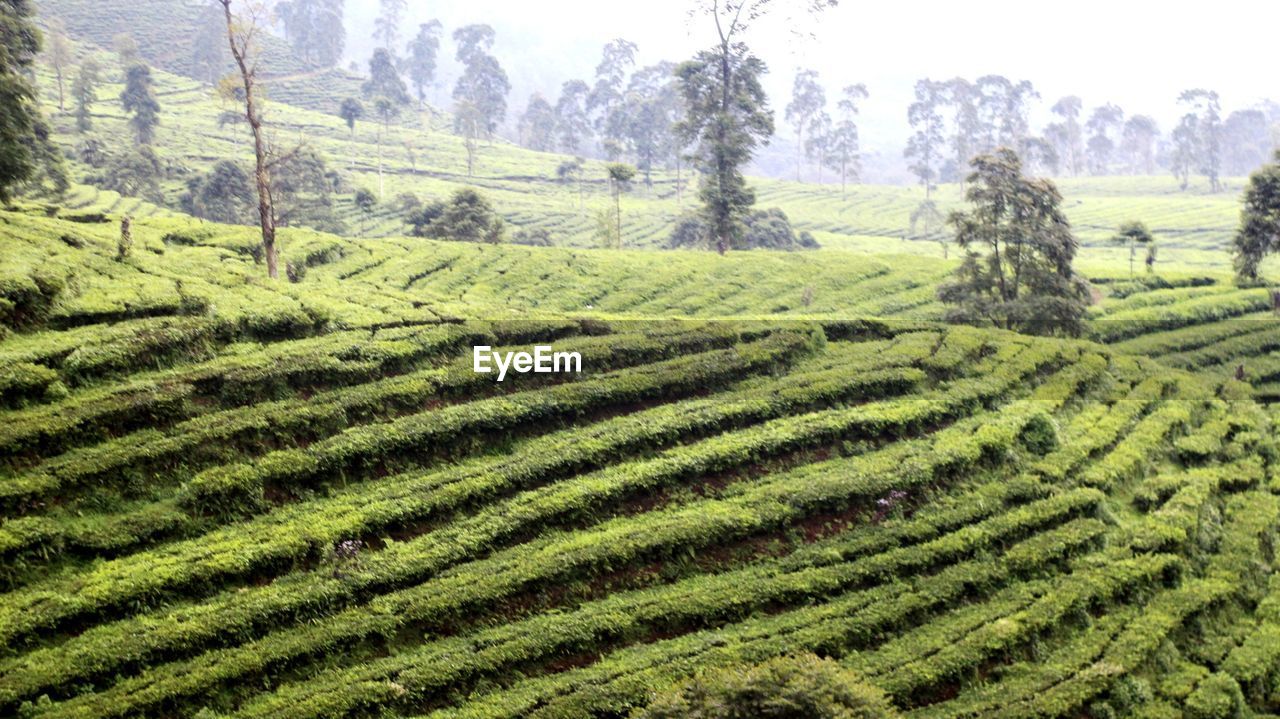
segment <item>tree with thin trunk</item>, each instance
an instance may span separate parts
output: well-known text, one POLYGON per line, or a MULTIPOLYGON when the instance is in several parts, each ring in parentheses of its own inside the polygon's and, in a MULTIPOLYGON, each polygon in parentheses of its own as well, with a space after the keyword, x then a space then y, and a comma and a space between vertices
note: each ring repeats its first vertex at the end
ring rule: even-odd
POLYGON ((1138 221, 1129 221, 1120 225, 1117 234, 1112 238, 1112 242, 1126 246, 1129 250, 1129 259, 1130 279, 1134 276, 1137 248, 1141 246, 1151 248, 1156 240, 1144 222, 1138 221))
POLYGON ((1064 161, 1066 168, 1073 176, 1079 174, 1083 152, 1083 136, 1079 119, 1083 106, 1082 100, 1076 96, 1067 96, 1058 100, 1051 108, 1051 112, 1062 119, 1046 127, 1046 134, 1056 147, 1059 157, 1064 161))
POLYGON ((244 15, 238 16, 231 9, 232 0, 215 0, 222 5, 227 28, 229 46, 239 71, 245 107, 245 115, 253 136, 256 163, 254 176, 258 200, 258 212, 262 236, 263 251, 269 279, 278 279, 278 249, 276 243, 276 219, 273 205, 271 180, 272 154, 269 140, 266 136, 262 112, 258 105, 257 88, 258 55, 256 41, 267 11, 262 3, 250 2, 244 15))
POLYGON ((817 71, 808 69, 798 71, 793 84, 792 100, 785 109, 785 118, 795 129, 797 146, 796 169, 796 181, 800 183, 803 159, 808 152, 805 142, 805 132, 809 129, 814 118, 822 111, 826 104, 825 92, 817 80, 817 71))
POLYGON ((72 61, 73 54, 71 44, 62 21, 56 18, 50 21, 48 35, 48 54, 49 62, 55 73, 58 90, 58 102, 59 110, 65 112, 64 76, 72 61))
POLYGON ((1196 119, 1196 126, 1199 132, 1197 162, 1199 171, 1209 179, 1212 191, 1217 192, 1221 189, 1220 180, 1221 167, 1222 127, 1220 102, 1218 92, 1202 89, 1191 89, 1183 92, 1179 98, 1179 103, 1188 105, 1196 119))
POLYGON ((609 184, 615 207, 615 239, 619 249, 622 245, 622 216, 620 200, 622 194, 629 186, 636 174, 636 167, 625 163, 612 163, 607 166, 607 173, 609 184))
POLYGON ((940 159, 941 148, 943 144, 943 121, 940 111, 944 99, 945 84, 923 78, 915 84, 915 101, 908 109, 908 120, 915 132, 909 140, 904 156, 913 162, 908 168, 925 187, 925 198, 930 200, 938 174, 936 167, 940 159))
POLYGON ((155 129, 160 123, 159 115, 161 108, 154 91, 154 83, 150 68, 146 64, 139 63, 127 68, 125 88, 120 97, 122 109, 132 114, 128 124, 134 131, 139 144, 148 145, 154 140, 155 129))
POLYGON ((97 101, 97 88, 100 81, 99 68, 96 62, 91 58, 87 58, 81 65, 77 76, 72 80, 71 93, 75 106, 76 128, 81 133, 88 133, 92 128, 91 106, 97 101))

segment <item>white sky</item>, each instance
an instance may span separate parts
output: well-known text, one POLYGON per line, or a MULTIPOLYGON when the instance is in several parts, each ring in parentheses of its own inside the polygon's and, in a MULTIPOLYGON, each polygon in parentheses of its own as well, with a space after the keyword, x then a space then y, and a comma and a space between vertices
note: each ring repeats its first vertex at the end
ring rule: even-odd
MULTIPOLYGON (((832 104, 840 86, 863 81, 872 95, 863 108, 864 146, 889 152, 901 147, 908 133, 904 115, 916 80, 926 76, 938 79, 994 73, 1032 81, 1043 97, 1033 122, 1039 127, 1048 106, 1061 95, 1080 94, 1088 108, 1113 101, 1130 114, 1152 114, 1167 132, 1177 117, 1176 97, 1184 88, 1204 86, 1219 91, 1225 111, 1246 107, 1267 96, 1280 97, 1277 29, 1280 25, 1280 0, 1080 0, 1053 4, 1010 0, 876 0, 844 0, 802 28, 814 37, 797 37, 781 10, 759 22, 747 39, 771 69, 768 87, 781 134, 791 133, 780 123, 796 67, 817 68, 832 104)), ((499 33, 495 52, 513 80, 512 116, 522 110, 530 90, 555 88, 568 77, 590 78, 604 42, 622 36, 639 44, 641 65, 663 59, 680 60, 711 44, 713 29, 705 17, 688 18, 689 0, 410 0, 411 27, 428 18, 439 17, 448 31, 471 22, 489 22, 499 33)), ((352 57, 367 58, 367 38, 378 6, 376 0, 348 2, 352 57)), ((452 42, 447 40, 442 51, 452 55, 452 42)), ((801 0, 774 0, 781 7, 801 0)))

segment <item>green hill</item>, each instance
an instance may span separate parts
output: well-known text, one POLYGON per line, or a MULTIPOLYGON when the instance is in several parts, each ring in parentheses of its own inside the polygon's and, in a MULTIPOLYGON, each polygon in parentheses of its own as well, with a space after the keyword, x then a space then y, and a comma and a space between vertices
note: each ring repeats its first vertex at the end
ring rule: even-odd
MULTIPOLYGON (((1239 383, 1169 368, 1121 350, 1142 341, 1170 356, 1214 345, 1176 340, 1222 312, 1142 325, 1093 323, 1115 346, 937 325, 931 286, 948 265, 919 257, 878 258, 842 251, 718 255, 482 246, 412 240, 349 240, 293 229, 282 239, 297 282, 262 280, 250 231, 164 217, 139 220, 132 255, 115 260, 115 226, 5 211, 4 320, 8 334, 0 343, 0 512, 0 712, 47 717, 201 716, 621 717, 656 690, 702 669, 807 649, 837 657, 918 717, 1230 714, 1235 709, 1276 710, 1270 690, 1280 664, 1272 551, 1279 519, 1271 419, 1239 383), (581 375, 515 375, 500 383, 471 369, 470 345, 527 347, 538 342, 583 355, 581 375)), ((1115 313, 1223 303, 1241 291, 1187 281, 1172 291, 1119 281, 1108 288, 1115 313)))

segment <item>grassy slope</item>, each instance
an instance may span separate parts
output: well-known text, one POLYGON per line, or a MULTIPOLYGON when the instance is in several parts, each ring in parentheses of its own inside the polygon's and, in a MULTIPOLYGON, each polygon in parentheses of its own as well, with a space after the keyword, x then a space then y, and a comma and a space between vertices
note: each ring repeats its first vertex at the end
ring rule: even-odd
POLYGON ((1076 715, 1083 707, 1167 711, 1243 683, 1256 710, 1275 710, 1261 688, 1275 675, 1274 647, 1249 638, 1277 631, 1267 579, 1280 506, 1271 491, 1270 419, 1232 383, 1211 382, 1097 345, 906 321, 850 321, 927 268, 832 250, 801 255, 612 252, 341 239, 296 231, 285 237, 286 257, 312 263, 303 282, 265 283, 248 253, 252 232, 157 218, 140 221, 133 257, 114 261, 113 228, 3 212, 0 220, 17 250, 5 255, 3 287, 29 286, 7 317, 25 327, 2 341, 5 409, 0 409, 0 557, 0 713, 47 694, 29 710, 40 717, 187 716, 203 705, 234 716, 561 716, 610 715, 700 667, 808 648, 840 657, 921 716, 1076 715), (557 384, 529 375, 498 384, 470 372, 470 344, 523 345, 548 340, 583 353, 587 372, 557 384), (819 279, 811 320, 640 322, 635 315, 695 309, 721 315, 782 301, 788 277, 819 279), (335 557, 333 547, 352 538, 366 543, 354 560, 335 557), (591 302, 592 319, 565 316, 591 302))

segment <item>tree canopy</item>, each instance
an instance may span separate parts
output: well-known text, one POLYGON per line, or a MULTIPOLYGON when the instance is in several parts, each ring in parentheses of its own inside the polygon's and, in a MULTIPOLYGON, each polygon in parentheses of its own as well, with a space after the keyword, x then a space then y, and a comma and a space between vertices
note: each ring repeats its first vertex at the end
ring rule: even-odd
POLYGON ((1003 147, 990 155, 979 155, 971 163, 975 171, 968 177, 966 196, 973 209, 952 213, 948 221, 965 256, 953 279, 939 288, 939 299, 950 306, 946 316, 950 321, 993 326, 1036 334, 1079 335, 1090 296, 1087 283, 1072 269, 1078 243, 1061 208, 1062 197, 1051 181, 1024 177, 1020 158, 1013 151, 1003 147))
POLYGON ((32 22, 33 6, 29 0, 0 0, 0 201, 8 202, 18 186, 45 179, 56 193, 66 188, 67 181, 60 155, 50 140, 50 128, 39 111, 31 79, 34 60, 41 47, 40 33, 32 22))
POLYGON ((1256 282, 1259 277, 1259 265, 1266 256, 1280 249, 1280 151, 1277 151, 1273 162, 1251 174, 1245 193, 1240 225, 1234 240, 1234 266, 1239 280, 1247 283, 1256 282))

